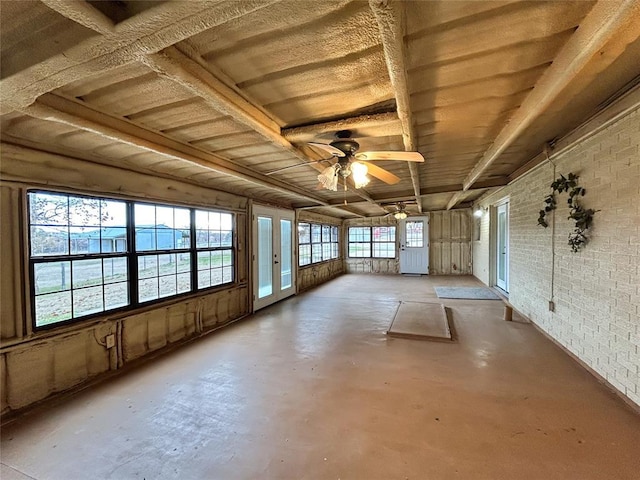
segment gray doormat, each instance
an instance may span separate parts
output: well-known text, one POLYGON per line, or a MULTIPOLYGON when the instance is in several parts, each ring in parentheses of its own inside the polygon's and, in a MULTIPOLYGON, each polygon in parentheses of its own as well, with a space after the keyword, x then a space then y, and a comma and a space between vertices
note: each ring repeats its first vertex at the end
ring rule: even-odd
POLYGON ((502 300, 498 295, 488 288, 482 287, 434 287, 435 292, 439 298, 462 299, 471 299, 494 300, 502 300))
POLYGON ((441 341, 450 342, 455 340, 454 333, 446 307, 441 304, 432 303, 410 302, 402 301, 386 334, 393 337, 424 340, 441 341))

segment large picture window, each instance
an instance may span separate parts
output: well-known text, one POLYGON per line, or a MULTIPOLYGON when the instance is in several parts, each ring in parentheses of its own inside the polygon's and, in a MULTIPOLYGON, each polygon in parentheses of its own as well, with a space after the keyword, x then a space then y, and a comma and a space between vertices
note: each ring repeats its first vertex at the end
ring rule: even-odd
POLYGON ((349 227, 348 234, 348 256, 351 258, 396 258, 396 226, 380 226, 378 227, 349 227))
POLYGON ((339 254, 338 239, 338 226, 304 223, 298 223, 299 243, 299 266, 303 266, 338 258, 339 254))
POLYGON ((228 213, 107 198, 51 192, 33 191, 28 193, 29 227, 29 259, 32 290, 32 308, 35 327, 41 328, 86 318, 108 311, 126 308, 232 282, 234 278, 233 215, 228 213))

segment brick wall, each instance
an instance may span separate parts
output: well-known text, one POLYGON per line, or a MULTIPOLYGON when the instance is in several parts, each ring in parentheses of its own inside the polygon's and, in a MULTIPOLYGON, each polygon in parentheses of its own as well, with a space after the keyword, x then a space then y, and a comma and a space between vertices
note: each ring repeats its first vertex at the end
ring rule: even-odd
MULTIPOLYGON (((493 195, 482 199, 480 206, 489 207, 502 198, 508 197, 510 204, 510 303, 633 402, 640 405, 640 113, 638 108, 554 158, 555 167, 550 163, 544 164, 493 195), (537 226, 538 213, 555 177, 571 172, 580 175, 579 183, 587 190, 582 202, 586 207, 597 210, 586 247, 578 253, 572 253, 566 239, 574 224, 567 217, 566 193, 558 197, 558 207, 548 229, 537 226), (549 312, 548 301, 554 299, 556 312, 549 312)), ((481 241, 474 242, 474 275, 489 284, 489 236, 482 235, 481 241)), ((488 234, 491 215, 484 215, 481 229, 488 234)))

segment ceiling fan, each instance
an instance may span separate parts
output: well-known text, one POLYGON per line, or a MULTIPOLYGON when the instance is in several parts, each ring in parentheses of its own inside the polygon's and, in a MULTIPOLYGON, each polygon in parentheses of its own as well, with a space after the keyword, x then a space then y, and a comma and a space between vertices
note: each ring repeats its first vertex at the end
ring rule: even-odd
POLYGON ((407 218, 411 213, 407 211, 407 203, 416 203, 414 202, 406 202, 400 201, 392 204, 394 210, 386 214, 385 217, 392 216, 397 220, 402 220, 407 218))
POLYGON ((377 161, 399 161, 424 162, 424 157, 418 152, 392 151, 374 151, 358 152, 359 144, 353 139, 351 130, 342 130, 335 133, 335 140, 329 144, 309 142, 308 145, 321 149, 331 154, 330 158, 291 166, 268 172, 267 175, 286 169, 308 164, 338 158, 337 162, 323 170, 318 176, 318 180, 323 188, 336 191, 339 178, 345 179, 345 189, 346 187, 346 178, 351 176, 356 188, 361 188, 369 183, 368 174, 390 185, 398 183, 400 178, 388 171, 370 162, 377 161))

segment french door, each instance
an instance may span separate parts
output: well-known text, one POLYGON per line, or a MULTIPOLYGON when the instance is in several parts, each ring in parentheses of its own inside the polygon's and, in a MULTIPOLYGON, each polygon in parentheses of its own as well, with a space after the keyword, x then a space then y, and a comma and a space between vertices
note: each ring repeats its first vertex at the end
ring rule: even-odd
POLYGON ((399 222, 400 234, 400 274, 428 274, 429 257, 428 226, 428 217, 410 217, 399 222))
POLYGON ((294 211, 284 210, 254 205, 253 212, 253 311, 256 311, 295 293, 294 231, 294 211))
POLYGON ((508 213, 509 207, 509 203, 503 203, 497 207, 496 240, 496 285, 503 290, 508 293, 509 289, 509 217, 508 213))

